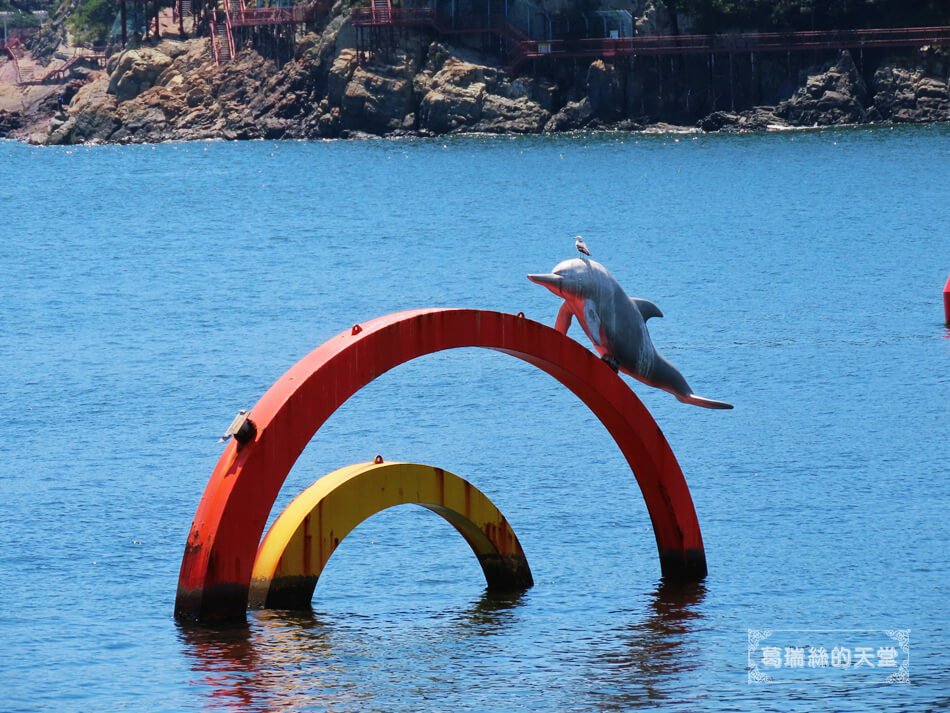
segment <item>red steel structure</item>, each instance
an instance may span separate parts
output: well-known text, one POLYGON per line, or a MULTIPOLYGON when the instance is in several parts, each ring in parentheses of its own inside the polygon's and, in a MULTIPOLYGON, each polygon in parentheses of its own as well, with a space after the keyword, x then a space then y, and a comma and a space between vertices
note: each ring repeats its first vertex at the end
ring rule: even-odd
POLYGON ((253 425, 241 439, 233 438, 225 448, 200 501, 184 551, 175 607, 176 618, 206 622, 244 620, 254 559, 268 516, 290 469, 322 424, 354 393, 384 372, 414 358, 451 348, 482 347, 515 356, 547 372, 576 394, 601 421, 622 451, 641 489, 653 525, 663 577, 668 580, 695 581, 705 577, 707 568, 700 528, 685 478, 662 431, 624 380, 587 348, 550 327, 514 314, 464 309, 425 309, 389 314, 351 328, 322 344, 285 373, 247 414, 253 425))
POLYGON ((18 52, 21 48, 19 46, 19 40, 15 40, 0 47, 0 53, 9 57, 13 65, 16 79, 16 84, 21 84, 23 80, 18 60, 18 52))
MULTIPOLYGON (((507 70, 514 73, 525 61, 549 58, 613 58, 654 55, 725 54, 909 47, 950 44, 950 27, 925 27, 773 33, 737 33, 717 35, 678 35, 605 38, 533 40, 505 17, 485 16, 448 17, 432 8, 394 8, 391 0, 372 0, 370 6, 351 10, 351 20, 358 33, 358 49, 361 60, 369 57, 384 46, 393 46, 392 29, 402 27, 428 27, 443 35, 490 34, 504 41, 511 53, 507 70)), ((235 53, 233 30, 237 27, 292 25, 314 22, 328 11, 331 0, 324 0, 285 7, 247 8, 243 0, 209 0, 213 55, 218 63, 229 60, 235 53)), ((122 44, 126 44, 126 2, 154 3, 154 34, 158 36, 158 0, 120 0, 123 33, 122 44)), ((192 0, 175 0, 178 19, 194 11, 192 0)))
POLYGON ((234 29, 261 26, 281 26, 296 25, 315 22, 328 12, 331 0, 316 0, 310 3, 283 7, 248 8, 244 0, 215 0, 211 7, 212 43, 212 50, 217 63, 227 62, 234 57, 235 52, 234 29))
MULTIPOLYGON (((174 0, 174 15, 178 18, 180 34, 184 34, 184 16, 195 16, 203 12, 210 27, 212 55, 217 63, 224 63, 233 58, 236 50, 233 29, 242 27, 296 25, 315 22, 329 10, 331 0, 315 0, 309 3, 283 7, 248 8, 244 0, 174 0)), ((146 38, 151 31, 157 39, 160 32, 158 13, 160 0, 120 0, 120 20, 122 28, 122 46, 127 45, 127 2, 139 2, 148 9, 148 3, 153 3, 152 14, 146 25, 146 38)))
POLYGON ((512 73, 526 60, 549 58, 607 58, 658 55, 725 54, 765 52, 793 52, 825 50, 918 47, 929 44, 950 45, 950 27, 926 27, 769 33, 744 33, 693 35, 669 35, 608 38, 532 40, 504 17, 468 17, 456 19, 437 13, 434 9, 391 8, 387 14, 380 14, 374 7, 354 9, 351 14, 353 25, 358 28, 401 27, 429 27, 442 34, 493 34, 508 41, 512 56, 508 68, 512 73))
POLYGON ((302 24, 315 21, 320 13, 326 12, 325 3, 319 3, 312 5, 298 5, 287 7, 246 8, 242 2, 237 12, 232 12, 231 23, 233 27, 273 25, 302 24))

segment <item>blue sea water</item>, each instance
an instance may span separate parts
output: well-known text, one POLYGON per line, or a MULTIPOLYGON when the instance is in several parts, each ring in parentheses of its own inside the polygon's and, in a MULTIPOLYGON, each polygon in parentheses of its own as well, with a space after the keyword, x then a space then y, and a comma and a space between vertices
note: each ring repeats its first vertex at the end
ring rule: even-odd
POLYGON ((628 711, 927 711, 950 707, 950 524, 950 332, 944 326, 940 292, 950 270, 950 126, 932 126, 724 136, 614 134, 315 143, 203 143, 116 147, 40 148, 2 141, 0 155, 8 179, 0 198, 0 584, 0 711, 628 711), (489 597, 476 559, 451 526, 421 507, 394 507, 367 520, 341 544, 317 585, 311 615, 251 611, 246 627, 181 627, 172 616, 179 566, 191 519, 223 446, 216 441, 238 409, 251 407, 282 373, 319 344, 355 323, 401 309, 442 305, 503 310, 553 324, 558 300, 524 278, 571 256, 576 233, 632 294, 655 301, 666 317, 649 322, 654 342, 702 395, 735 403, 733 412, 701 410, 631 381, 667 437, 690 485, 705 543, 710 576, 695 588, 663 586, 647 509, 620 451, 587 408, 552 378, 515 358, 479 349, 453 350, 415 360, 381 376, 347 402, 320 430, 288 477, 272 516, 319 475, 377 455, 438 465, 471 481, 500 507, 523 544, 537 584, 519 597, 489 597), (884 631, 909 630, 909 683, 876 683, 888 669, 766 666, 763 647, 812 643, 840 647, 897 645, 884 631), (772 633, 750 654, 750 630, 772 633), (753 671, 769 672, 773 683, 749 682, 753 671))

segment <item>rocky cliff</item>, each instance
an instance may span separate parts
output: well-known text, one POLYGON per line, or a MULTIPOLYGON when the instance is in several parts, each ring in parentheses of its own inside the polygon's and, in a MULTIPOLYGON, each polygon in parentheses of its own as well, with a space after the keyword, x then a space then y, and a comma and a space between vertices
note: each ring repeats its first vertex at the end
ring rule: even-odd
MULTIPOLYGON (((423 32, 404 35, 394 51, 367 64, 358 63, 353 31, 344 17, 336 17, 320 34, 309 34, 298 44, 295 58, 280 68, 248 46, 228 64, 215 65, 206 39, 170 41, 126 51, 112 58, 106 70, 92 77, 42 131, 34 131, 29 140, 43 144, 142 142, 220 138, 224 139, 349 137, 364 135, 438 135, 464 132, 533 133, 594 128, 638 129, 655 122, 675 122, 713 131, 757 130, 773 125, 802 126, 892 121, 950 121, 950 60, 944 51, 929 49, 860 69, 847 52, 819 67, 801 68, 790 81, 770 81, 761 68, 756 88, 724 98, 725 85, 673 62, 668 77, 630 61, 613 65, 597 60, 580 67, 556 67, 548 74, 509 76, 496 60, 423 32), (703 82, 691 86, 689 77, 703 76, 703 82)), ((0 126, 15 126, 17 120, 9 117, 0 126)))

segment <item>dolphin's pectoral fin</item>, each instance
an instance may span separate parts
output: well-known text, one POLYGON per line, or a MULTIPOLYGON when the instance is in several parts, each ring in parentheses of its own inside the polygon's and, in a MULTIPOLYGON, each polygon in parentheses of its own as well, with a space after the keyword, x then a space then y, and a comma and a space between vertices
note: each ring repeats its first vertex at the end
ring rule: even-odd
POLYGON ((572 321, 573 314, 567 302, 563 302, 559 310, 556 321, 555 330, 566 336, 572 321))
POLYGON ((596 346, 600 347, 602 342, 601 335, 601 321, 593 300, 587 299, 584 302, 584 320, 587 327, 588 335, 596 346))
POLYGON ((631 298, 631 301, 638 310, 645 321, 652 317, 658 317, 663 318, 663 314, 659 308, 655 304, 648 300, 640 298, 631 298))
POLYGON ((703 397, 694 394, 690 394, 687 396, 681 396, 677 395, 678 400, 682 402, 707 408, 714 409, 734 409, 733 405, 728 403, 714 400, 703 397))
POLYGON ((609 354, 605 354, 600 358, 615 372, 619 372, 620 368, 619 362, 613 355, 609 354))

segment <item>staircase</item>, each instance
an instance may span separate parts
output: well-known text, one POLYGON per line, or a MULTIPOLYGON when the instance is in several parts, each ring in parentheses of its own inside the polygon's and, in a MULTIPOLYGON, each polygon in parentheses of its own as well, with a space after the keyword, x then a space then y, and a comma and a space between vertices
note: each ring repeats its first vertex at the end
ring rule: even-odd
POLYGON ((373 19, 374 23, 389 25, 392 21, 392 9, 391 0, 373 0, 372 11, 373 9, 373 19))
POLYGON ((13 54, 13 63, 15 74, 17 84, 22 84, 33 79, 33 72, 32 68, 28 70, 24 70, 20 67, 16 56, 13 54))
POLYGON ((183 17, 193 16, 193 9, 192 0, 179 0, 179 15, 183 17))
POLYGON ((229 7, 230 0, 219 0, 217 7, 212 6, 212 21, 213 33, 211 45, 215 61, 219 64, 230 62, 234 55, 234 44, 229 7))
POLYGON ((228 24, 226 21, 216 21, 214 29, 213 47, 216 61, 220 64, 229 62, 231 59, 228 24))
POLYGON ((47 75, 47 78, 63 80, 69 76, 70 69, 78 62, 84 58, 83 56, 74 54, 74 56, 70 57, 65 63, 47 75))

